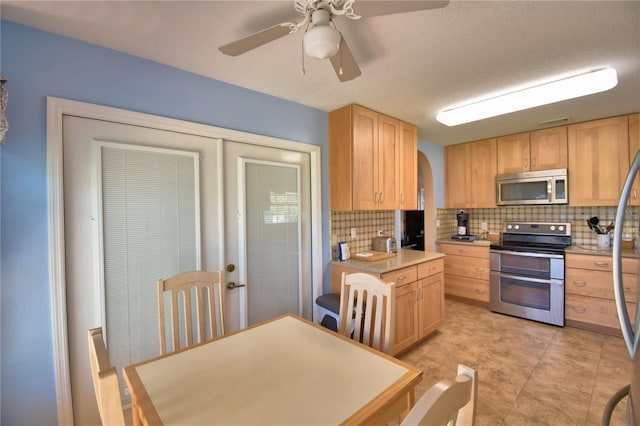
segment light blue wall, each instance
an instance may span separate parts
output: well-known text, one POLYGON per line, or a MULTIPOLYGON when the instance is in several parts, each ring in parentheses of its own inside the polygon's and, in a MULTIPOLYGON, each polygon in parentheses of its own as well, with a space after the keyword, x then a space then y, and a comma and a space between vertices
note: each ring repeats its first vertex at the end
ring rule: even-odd
POLYGON ((418 142, 418 148, 427 158, 431 166, 433 176, 434 190, 434 208, 444 208, 444 147, 419 139, 418 142))
POLYGON ((53 366, 48 259, 46 148, 46 96, 53 96, 148 113, 313 144, 322 146, 323 263, 326 268, 329 257, 329 234, 327 152, 327 113, 297 104, 185 72, 156 63, 0 20, 1 72, 8 77, 9 104, 7 114, 10 126, 6 145, 1 147, 0 165, 1 285, 0 289, 1 425, 49 425, 57 422, 53 366))

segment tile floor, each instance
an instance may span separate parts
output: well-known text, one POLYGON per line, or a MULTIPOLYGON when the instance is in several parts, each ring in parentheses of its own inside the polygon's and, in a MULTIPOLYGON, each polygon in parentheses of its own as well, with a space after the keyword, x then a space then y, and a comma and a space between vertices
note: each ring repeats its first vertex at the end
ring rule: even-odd
MULTIPOLYGON (((459 362, 478 370, 479 380, 476 425, 600 425, 603 409, 610 396, 629 381, 631 371, 630 362, 622 338, 602 334, 569 327, 562 328, 490 312, 486 309, 447 300, 444 323, 438 331, 422 344, 401 356, 401 359, 423 369, 423 380, 416 390, 416 399, 440 379, 454 377, 459 362)), ((612 418, 611 425, 625 425, 626 398, 617 407, 612 418)))

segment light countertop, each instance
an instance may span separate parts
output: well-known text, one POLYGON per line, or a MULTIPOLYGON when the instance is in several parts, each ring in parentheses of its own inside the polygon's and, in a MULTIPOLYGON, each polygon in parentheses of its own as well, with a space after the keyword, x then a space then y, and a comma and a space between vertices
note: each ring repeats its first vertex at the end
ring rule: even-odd
POLYGON ((488 246, 492 243, 490 240, 483 239, 479 239, 472 241, 453 240, 449 239, 441 239, 436 241, 436 243, 457 244, 465 245, 484 246, 488 246))
MULTIPOLYGON (((578 254, 593 255, 608 256, 612 256, 613 250, 611 247, 607 248, 600 248, 595 245, 573 245, 565 249, 565 254, 578 254)), ((639 253, 637 249, 622 249, 622 257, 633 258, 639 257, 639 253)))
POLYGON ((332 261, 333 264, 340 265, 371 272, 378 273, 384 273, 430 261, 444 257, 443 253, 420 251, 408 249, 400 249, 394 257, 389 258, 374 262, 365 261, 352 258, 346 261, 332 261))

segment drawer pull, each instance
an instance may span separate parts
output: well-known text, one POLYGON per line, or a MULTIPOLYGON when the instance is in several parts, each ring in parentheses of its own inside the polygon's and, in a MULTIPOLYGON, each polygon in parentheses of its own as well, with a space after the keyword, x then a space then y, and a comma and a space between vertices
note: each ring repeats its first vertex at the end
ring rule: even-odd
POLYGON ((429 266, 428 271, 433 271, 437 268, 435 267, 430 267, 429 266))
POLYGON ((474 269, 478 272, 485 272, 485 268, 477 267, 474 269))
POLYGON ((467 253, 470 251, 467 249, 459 249, 459 253, 467 253))
POLYGON ((583 307, 573 307, 573 310, 578 313, 585 313, 586 311, 587 310, 583 307))
POLYGON ((475 291, 475 292, 479 294, 483 294, 487 292, 486 291, 485 289, 480 289, 476 288, 475 291))
POLYGON ((608 267, 609 265, 609 263, 607 262, 602 262, 598 261, 600 262, 594 262, 594 265, 600 267, 608 267))
POLYGON ((579 287, 583 287, 586 286, 586 282, 582 281, 574 281, 576 280, 573 281, 574 285, 575 285, 579 287))
POLYGON ((631 288, 629 287, 624 287, 624 291, 627 292, 631 292, 631 288))
POLYGON ((406 276, 402 275, 400 276, 398 276, 397 280, 400 281, 402 281, 406 279, 406 276))

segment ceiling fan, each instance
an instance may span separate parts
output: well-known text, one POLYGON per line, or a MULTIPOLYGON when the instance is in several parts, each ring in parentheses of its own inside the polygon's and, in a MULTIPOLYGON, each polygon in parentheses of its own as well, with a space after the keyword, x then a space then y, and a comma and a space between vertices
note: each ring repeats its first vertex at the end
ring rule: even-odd
POLYGON ((297 32, 300 28, 305 27, 305 33, 303 37, 304 52, 309 56, 319 59, 325 59, 329 58, 340 82, 349 81, 359 76, 361 72, 343 36, 337 29, 334 22, 334 17, 343 16, 352 20, 357 20, 363 17, 369 17, 440 8, 445 7, 450 1, 430 0, 391 1, 368 0, 294 0, 296 12, 303 17, 299 22, 285 22, 272 26, 241 39, 222 46, 218 49, 225 55, 237 56, 289 34, 297 32))

